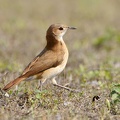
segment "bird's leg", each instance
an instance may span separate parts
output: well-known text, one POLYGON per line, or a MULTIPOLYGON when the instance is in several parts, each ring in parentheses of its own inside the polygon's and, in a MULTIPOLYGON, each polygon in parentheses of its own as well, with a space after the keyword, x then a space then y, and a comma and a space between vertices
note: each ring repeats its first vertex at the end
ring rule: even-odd
POLYGON ((38 84, 38 88, 41 92, 42 90, 42 84, 43 84, 41 80, 40 80, 38 84))
POLYGON ((40 89, 42 92, 42 85, 43 85, 42 81, 40 81, 40 89))
POLYGON ((39 81, 39 85, 38 90, 39 88, 41 92, 42 90, 42 88, 43 84, 46 80, 47 79, 42 79, 39 81))
POLYGON ((72 92, 80 92, 80 91, 72 89, 68 87, 60 85, 56 82, 55 78, 53 78, 52 81, 53 85, 57 86, 61 88, 63 88, 72 92))

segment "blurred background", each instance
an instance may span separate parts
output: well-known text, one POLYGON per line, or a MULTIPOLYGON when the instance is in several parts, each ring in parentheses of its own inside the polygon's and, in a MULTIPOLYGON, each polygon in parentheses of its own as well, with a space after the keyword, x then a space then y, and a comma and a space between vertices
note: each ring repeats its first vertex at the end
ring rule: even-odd
POLYGON ((120 0, 78 0, 74 1, 70 0, 54 0, 50 1, 46 0, 0 0, 0 70, 8 69, 11 70, 20 71, 43 49, 46 43, 45 37, 47 28, 54 23, 62 23, 71 26, 77 27, 77 30, 73 31, 69 31, 64 37, 66 43, 69 49, 70 53, 70 58, 67 66, 71 67, 73 63, 73 67, 77 67, 81 63, 89 66, 101 64, 107 60, 107 62, 113 62, 109 64, 115 63, 119 66, 118 64, 120 52, 119 48, 120 46, 120 5, 120 0), (76 57, 76 59, 73 58, 76 57))

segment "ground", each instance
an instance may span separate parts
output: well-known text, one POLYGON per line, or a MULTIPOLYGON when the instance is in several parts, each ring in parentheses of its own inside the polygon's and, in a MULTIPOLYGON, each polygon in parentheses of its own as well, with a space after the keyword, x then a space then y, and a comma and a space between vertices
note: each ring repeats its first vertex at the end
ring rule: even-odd
POLYGON ((38 90, 38 81, 36 80, 31 81, 27 82, 21 82, 18 86, 18 88, 15 87, 8 91, 10 97, 5 97, 4 93, 0 92, 0 120, 40 120, 38 119, 46 120, 93 120, 119 120, 120 116, 120 13, 119 15, 120 7, 119 8, 120 0, 102 0, 98 1, 94 0, 75 0, 77 1, 63 0, 59 1, 55 0, 50 1, 44 0, 1 0, 0 3, 0 87, 1 89, 9 82, 18 76, 27 65, 44 47, 46 43, 45 37, 46 31, 49 26, 54 23, 61 23, 66 24, 70 26, 77 27, 77 30, 69 30, 65 36, 64 35, 64 40, 68 47, 70 53, 68 63, 64 71, 56 78, 59 84, 64 85, 68 83, 68 87, 79 90, 79 92, 71 92, 57 87, 52 85, 50 79, 45 83, 43 87, 43 91, 38 90))

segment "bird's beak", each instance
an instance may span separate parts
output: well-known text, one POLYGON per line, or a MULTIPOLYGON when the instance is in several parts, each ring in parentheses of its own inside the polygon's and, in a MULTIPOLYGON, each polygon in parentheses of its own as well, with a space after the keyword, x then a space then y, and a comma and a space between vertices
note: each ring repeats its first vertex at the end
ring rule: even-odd
POLYGON ((68 29, 76 29, 78 28, 72 27, 68 27, 68 29))

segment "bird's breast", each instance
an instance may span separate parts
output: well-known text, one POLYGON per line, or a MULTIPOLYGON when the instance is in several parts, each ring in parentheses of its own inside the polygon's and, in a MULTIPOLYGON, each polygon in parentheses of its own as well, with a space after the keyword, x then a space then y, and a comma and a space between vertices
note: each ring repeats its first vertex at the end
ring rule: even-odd
POLYGON ((47 70, 43 72, 42 77, 42 78, 49 79, 47 78, 52 78, 61 73, 64 69, 67 63, 69 54, 68 55, 68 50, 65 44, 64 42, 63 46, 64 44, 63 49, 64 53, 63 54, 62 52, 60 56, 57 57, 60 58, 61 55, 62 58, 62 62, 61 60, 60 64, 55 67, 51 67, 53 68, 47 69, 47 70))

